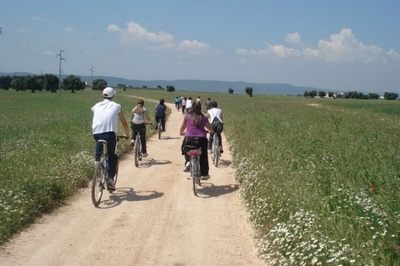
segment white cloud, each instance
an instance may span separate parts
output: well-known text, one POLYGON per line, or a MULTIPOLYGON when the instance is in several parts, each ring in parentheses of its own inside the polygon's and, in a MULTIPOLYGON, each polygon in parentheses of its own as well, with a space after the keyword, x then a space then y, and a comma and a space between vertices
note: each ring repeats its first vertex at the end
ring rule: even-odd
POLYGON ((297 44, 302 44, 301 37, 299 33, 295 32, 296 33, 291 33, 286 35, 285 40, 287 42, 297 44))
POLYGON ((281 45, 277 45, 271 46, 269 45, 267 49, 267 53, 271 53, 281 58, 289 57, 300 56, 301 54, 301 53, 298 49, 286 48, 285 46, 281 45))
POLYGON ((318 48, 320 51, 320 57, 326 61, 331 62, 336 62, 359 61, 370 62, 375 60, 379 58, 382 53, 382 49, 374 45, 370 46, 366 46, 361 42, 356 39, 353 34, 351 29, 342 29, 339 34, 331 34, 330 41, 324 40, 320 40, 318 43, 318 48))
POLYGON ((70 27, 66 27, 65 30, 65 31, 70 32, 74 32, 75 30, 74 29, 70 27))
MULTIPOLYGON (((235 52, 240 55, 257 56, 272 56, 282 58, 297 57, 301 56, 305 58, 312 59, 312 58, 329 62, 349 62, 354 61, 367 63, 372 62, 382 62, 384 55, 382 48, 372 45, 368 46, 357 40, 353 34, 351 29, 343 29, 337 34, 333 34, 330 36, 330 40, 319 40, 316 48, 307 47, 300 50, 298 49, 289 48, 281 44, 275 45, 271 45, 267 44, 266 48, 258 50, 239 48, 235 52)), ((302 44, 301 37, 297 32, 286 35, 285 41, 288 42, 298 44, 302 44)), ((386 53, 386 55, 392 58, 400 58, 400 56, 396 51, 392 50, 386 53)))
POLYGON ((109 25, 106 29, 110 32, 116 32, 120 34, 120 40, 121 44, 126 45, 141 45, 149 47, 147 48, 152 48, 171 49, 174 45, 174 39, 173 35, 165 32, 159 31, 158 33, 154 33, 149 31, 145 28, 136 23, 132 21, 126 24, 127 28, 123 29, 119 28, 117 25, 113 24, 109 25))
POLYGON ((173 35, 167 32, 162 31, 152 32, 143 27, 139 24, 135 22, 131 21, 126 24, 126 29, 122 29, 118 26, 114 24, 110 24, 107 28, 107 31, 112 32, 117 32, 120 36, 120 43, 125 46, 134 45, 139 45, 148 49, 176 49, 180 51, 185 51, 194 54, 199 53, 210 48, 208 44, 195 40, 190 40, 176 41, 173 35))
POLYGON ((400 59, 400 54, 393 49, 392 49, 386 53, 390 58, 395 59, 400 59))
POLYGON ((54 53, 50 51, 43 51, 42 54, 46 56, 50 56, 54 55, 54 53))
POLYGON ((19 33, 25 33, 26 31, 26 30, 22 28, 18 28, 17 31, 19 33))
POLYGON ((36 21, 47 21, 43 18, 38 16, 31 16, 30 19, 36 21))
POLYGON ((204 50, 206 50, 210 47, 206 44, 201 42, 199 42, 196 40, 191 41, 189 40, 183 40, 185 41, 181 41, 178 46, 178 50, 185 50, 191 53, 198 53, 204 50))

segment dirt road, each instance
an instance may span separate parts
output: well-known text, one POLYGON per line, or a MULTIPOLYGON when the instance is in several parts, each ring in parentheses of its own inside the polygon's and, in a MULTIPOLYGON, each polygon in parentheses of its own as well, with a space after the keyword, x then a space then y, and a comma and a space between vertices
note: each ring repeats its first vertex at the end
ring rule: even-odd
POLYGON ((225 151, 222 157, 221 165, 217 168, 210 162, 210 180, 204 181, 198 197, 194 196, 188 174, 183 171, 183 157, 180 152, 182 138, 179 134, 179 127, 183 118, 182 114, 174 109, 174 105, 167 105, 173 110, 168 119, 165 132, 160 140, 155 136, 148 141, 148 157, 143 160, 139 168, 134 167, 133 157, 130 153, 121 160, 117 189, 112 195, 105 191, 99 209, 92 205, 89 188, 82 190, 62 207, 50 214, 43 217, 0 249, 0 265, 58 265, 171 265, 175 266, 194 265, 267 265, 257 257, 255 245, 250 227, 246 220, 246 212, 239 198, 239 192, 235 182, 228 145, 224 140, 225 151))

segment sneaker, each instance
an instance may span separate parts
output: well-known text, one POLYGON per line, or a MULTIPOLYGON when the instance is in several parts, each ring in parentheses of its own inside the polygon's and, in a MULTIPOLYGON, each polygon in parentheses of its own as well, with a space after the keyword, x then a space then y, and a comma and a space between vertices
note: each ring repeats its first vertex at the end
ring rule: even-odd
POLYGON ((142 153, 142 157, 147 157, 149 155, 146 153, 142 153))
POLYGON ((210 179, 210 175, 206 175, 208 176, 202 176, 201 178, 202 180, 206 180, 210 179))
POLYGON ((109 179, 108 181, 107 188, 109 190, 113 190, 111 191, 115 190, 114 181, 113 179, 109 179))
POLYGON ((209 153, 207 154, 212 154, 212 150, 210 149, 209 148, 207 152, 209 153))
POLYGON ((132 139, 130 145, 130 146, 134 146, 135 141, 132 139))
POLYGON ((190 170, 190 162, 186 162, 185 165, 184 172, 189 172, 190 170))

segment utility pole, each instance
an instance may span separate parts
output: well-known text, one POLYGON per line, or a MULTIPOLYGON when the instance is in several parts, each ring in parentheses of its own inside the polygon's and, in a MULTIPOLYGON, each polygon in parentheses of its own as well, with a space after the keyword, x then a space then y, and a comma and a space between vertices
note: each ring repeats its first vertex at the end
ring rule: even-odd
POLYGON ((63 54, 64 50, 60 50, 60 53, 56 55, 60 57, 59 64, 59 96, 61 93, 61 61, 63 60, 65 61, 66 59, 62 57, 62 52, 63 54))
POLYGON ((91 70, 91 88, 93 91, 93 77, 94 69, 93 71, 94 67, 92 66, 90 70, 91 70))

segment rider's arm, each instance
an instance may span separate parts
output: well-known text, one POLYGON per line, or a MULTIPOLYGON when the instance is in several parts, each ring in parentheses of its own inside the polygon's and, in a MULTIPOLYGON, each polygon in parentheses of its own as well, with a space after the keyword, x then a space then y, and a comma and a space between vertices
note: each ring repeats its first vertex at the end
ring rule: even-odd
POLYGON ((207 121, 205 125, 206 129, 208 130, 210 134, 214 133, 214 132, 208 120, 207 121))
POLYGON ((186 124, 184 119, 183 121, 180 128, 180 135, 183 136, 186 128, 186 124))
POLYGON ((130 132, 122 110, 118 113, 119 117, 119 118, 122 124, 125 131, 125 136, 126 138, 130 138, 130 132))

